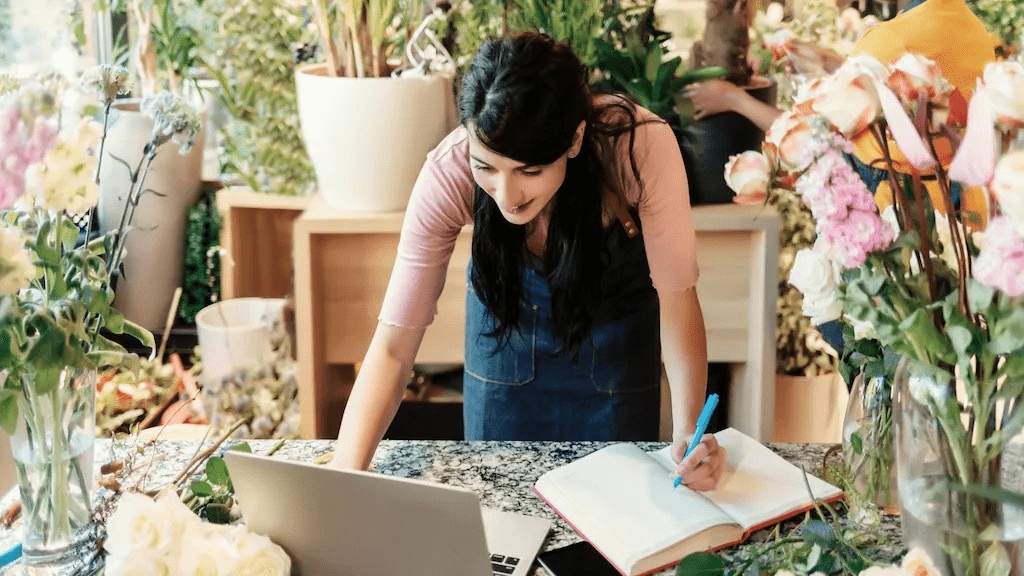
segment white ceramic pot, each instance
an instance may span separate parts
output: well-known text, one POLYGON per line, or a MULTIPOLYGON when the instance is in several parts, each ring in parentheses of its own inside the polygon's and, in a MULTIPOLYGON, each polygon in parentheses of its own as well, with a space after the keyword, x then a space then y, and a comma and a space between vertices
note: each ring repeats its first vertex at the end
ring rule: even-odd
MULTIPOLYGON (((204 142, 201 130, 194 147, 187 155, 178 154, 178 144, 172 141, 161 146, 144 180, 144 187, 164 195, 144 194, 139 202, 125 243, 126 253, 123 261, 124 275, 117 283, 114 305, 126 318, 154 332, 162 331, 171 305, 175 289, 182 284, 187 212, 200 194, 204 142)), ((112 108, 101 171, 98 217, 100 230, 106 232, 116 228, 120 221, 130 187, 129 169, 119 159, 129 164, 134 170, 142 157, 145 144, 149 139, 153 128, 153 121, 139 110, 139 100, 117 101, 112 108)))
POLYGON ((285 304, 285 299, 257 298, 238 298, 217 302, 203 308, 195 317, 203 368, 200 377, 203 383, 219 381, 232 372, 260 364, 271 357, 273 350, 271 340, 272 326, 285 304))
POLYGON ((325 64, 299 67, 296 77, 299 116, 304 143, 317 177, 319 191, 330 206, 350 212, 383 212, 404 210, 426 156, 457 123, 451 79, 440 76, 404 76, 397 78, 346 78, 325 76, 325 64))

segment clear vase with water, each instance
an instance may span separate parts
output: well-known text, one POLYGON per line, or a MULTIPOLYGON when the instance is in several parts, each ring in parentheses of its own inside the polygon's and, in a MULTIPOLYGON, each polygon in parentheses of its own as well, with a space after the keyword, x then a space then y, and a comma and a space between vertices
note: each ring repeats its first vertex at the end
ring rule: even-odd
POLYGON ((45 384, 33 374, 22 375, 22 390, 18 392, 19 417, 11 443, 22 504, 21 521, 24 573, 31 576, 54 576, 66 574, 94 574, 101 563, 96 550, 96 531, 93 522, 93 459, 95 435, 95 371, 62 369, 57 377, 55 387, 50 381, 45 384))
MULTIPOLYGON (((1024 507, 1004 498, 992 498, 993 494, 1024 494, 1024 436, 1021 432, 1021 395, 991 396, 991 418, 979 423, 977 393, 968 394, 967 390, 994 389, 969 380, 984 377, 976 374, 965 376, 957 369, 957 377, 949 381, 901 360, 894 381, 898 481, 904 542, 909 549, 918 548, 926 553, 943 576, 1024 576, 1024 507)), ((1013 391, 1001 385, 999 389, 1013 391)))
POLYGON ((883 375, 866 377, 862 371, 854 378, 843 426, 843 448, 844 462, 849 472, 853 491, 864 501, 874 503, 886 514, 895 515, 899 513, 899 497, 897 489, 897 466, 895 454, 891 379, 883 375))

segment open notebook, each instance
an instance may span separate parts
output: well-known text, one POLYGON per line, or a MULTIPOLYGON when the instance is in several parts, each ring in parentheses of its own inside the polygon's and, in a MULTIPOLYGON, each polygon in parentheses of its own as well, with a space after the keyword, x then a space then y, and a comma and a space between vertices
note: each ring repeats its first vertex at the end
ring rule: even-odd
POLYGON ((585 539, 589 541, 624 575, 646 574, 673 564, 691 552, 720 548, 742 542, 754 530, 773 524, 810 508, 813 502, 807 488, 808 482, 816 499, 833 500, 843 495, 840 489, 810 475, 804 481, 804 472, 756 441, 733 428, 716 433, 717 441, 728 450, 728 465, 716 491, 699 493, 682 486, 673 490, 674 466, 668 448, 648 453, 632 444, 615 444, 544 474, 535 484, 534 490, 585 539))

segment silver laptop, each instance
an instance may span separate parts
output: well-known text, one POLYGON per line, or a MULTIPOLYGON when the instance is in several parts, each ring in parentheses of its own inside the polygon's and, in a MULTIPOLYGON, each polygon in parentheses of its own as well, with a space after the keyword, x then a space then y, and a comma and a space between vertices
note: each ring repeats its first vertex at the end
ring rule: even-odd
POLYGON ((338 470, 334 468, 228 450, 225 458, 245 524, 253 531, 264 534, 283 547, 293 560, 293 574, 304 576, 457 576, 526 575, 552 524, 545 519, 481 508, 477 494, 461 488, 367 472, 338 470))

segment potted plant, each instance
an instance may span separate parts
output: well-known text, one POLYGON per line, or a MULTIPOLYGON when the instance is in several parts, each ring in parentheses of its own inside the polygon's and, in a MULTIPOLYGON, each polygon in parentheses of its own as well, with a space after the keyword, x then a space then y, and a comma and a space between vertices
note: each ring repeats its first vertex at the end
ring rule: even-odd
POLYGON ((427 28, 432 17, 420 18, 425 5, 419 0, 409 2, 403 12, 395 0, 316 0, 310 5, 326 62, 301 66, 295 73, 302 138, 316 173, 320 193, 328 204, 347 211, 372 212, 404 210, 425 156, 453 127, 456 120, 451 80, 454 70, 450 56, 427 28), (387 30, 398 17, 400 30, 416 32, 391 35, 387 30), (396 50, 404 43, 408 48, 405 59, 396 50), (417 50, 421 41, 429 45, 429 50, 417 50), (436 55, 434 59, 424 56, 428 51, 436 55))

